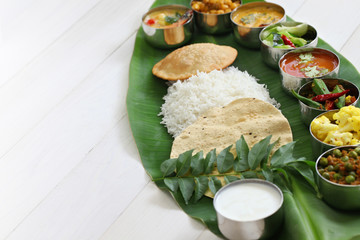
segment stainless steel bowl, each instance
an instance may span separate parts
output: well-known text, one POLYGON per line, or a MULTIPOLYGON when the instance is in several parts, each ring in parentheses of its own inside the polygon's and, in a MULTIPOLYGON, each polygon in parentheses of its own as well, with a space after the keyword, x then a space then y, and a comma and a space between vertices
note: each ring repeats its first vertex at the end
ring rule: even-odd
MULTIPOLYGON (((349 89, 350 91, 348 94, 352 96, 356 97, 356 101, 352 104, 351 105, 357 106, 359 98, 359 90, 357 86, 349 81, 343 79, 337 78, 325 78, 323 79, 322 79, 328 88, 328 89, 332 89, 338 84, 342 85, 345 89, 349 89)), ((309 126, 312 120, 317 116, 322 113, 326 112, 328 110, 318 109, 314 108, 307 105, 299 100, 301 114, 301 118, 305 125, 309 126)), ((312 92, 311 87, 313 81, 309 81, 311 82, 306 83, 298 90, 298 94, 302 96, 306 96, 308 93, 312 92)))
MULTIPOLYGON (((231 12, 220 14, 205 13, 197 11, 193 9, 195 18, 195 23, 198 29, 205 33, 212 34, 224 34, 230 32, 231 32, 232 28, 230 17, 231 12)), ((194 1, 192 0, 190 4, 194 1)), ((241 0, 240 3, 241 5, 241 0)))
POLYGON ((331 110, 320 114, 314 118, 311 122, 309 126, 309 131, 311 135, 311 142, 313 155, 314 159, 316 159, 324 152, 332 148, 337 147, 337 146, 330 144, 325 143, 317 138, 313 133, 311 127, 311 125, 314 120, 315 119, 325 115, 330 121, 333 121, 333 114, 339 111, 339 109, 335 109, 337 110, 331 110))
POLYGON ((284 8, 276 4, 267 2, 251 2, 253 3, 248 3, 240 6, 233 11, 230 16, 233 28, 233 33, 236 41, 240 44, 246 47, 253 48, 260 48, 261 44, 259 37, 260 32, 266 27, 249 27, 241 25, 233 21, 234 17, 240 12, 246 10, 262 6, 269 7, 273 8, 280 12, 284 16, 278 22, 282 22, 286 20, 286 17, 284 8))
POLYGON ((328 180, 321 175, 319 171, 318 166, 321 157, 326 156, 335 149, 347 149, 351 147, 354 148, 358 146, 343 146, 329 149, 319 156, 316 162, 316 180, 319 190, 322 195, 324 200, 332 207, 344 210, 360 210, 360 185, 347 185, 335 183, 328 180))
POLYGON ((193 13, 190 17, 184 24, 172 27, 166 28, 158 28, 147 25, 144 21, 145 17, 149 14, 156 11, 167 9, 181 9, 186 11, 190 11, 191 9, 185 6, 181 5, 171 4, 173 5, 165 5, 154 8, 150 10, 145 14, 143 15, 142 20, 142 27, 144 32, 145 38, 152 46, 159 48, 165 49, 169 49, 179 47, 187 43, 191 38, 194 30, 193 13))
POLYGON ((243 180, 238 180, 226 185, 217 192, 214 198, 213 204, 217 214, 217 220, 219 228, 222 233, 226 238, 231 239, 249 240, 251 239, 268 238, 274 235, 278 231, 282 224, 283 220, 283 195, 280 189, 274 184, 270 182, 264 180, 258 179, 245 179, 243 180), (265 216, 265 215, 255 220, 245 221, 241 221, 224 215, 220 206, 219 205, 221 200, 221 195, 225 192, 239 185, 245 185, 250 183, 251 184, 253 183, 266 186, 268 188, 277 196, 278 196, 280 200, 278 204, 271 214, 265 216))
POLYGON ((298 91, 300 87, 306 83, 311 81, 315 78, 337 78, 340 67, 340 60, 338 56, 336 54, 329 50, 321 48, 312 48, 308 47, 306 48, 301 48, 290 51, 284 54, 280 59, 278 63, 279 68, 280 70, 282 86, 285 91, 289 94, 291 94, 291 90, 298 91), (302 53, 307 53, 309 52, 317 52, 331 55, 332 56, 336 59, 337 63, 337 65, 334 70, 331 71, 321 76, 311 78, 309 77, 301 77, 295 76, 285 72, 282 68, 282 65, 290 54, 297 53, 301 54, 302 53))
MULTIPOLYGON (((285 26, 290 27, 297 26, 303 23, 299 22, 281 22, 266 27, 260 32, 259 36, 261 43, 261 52, 263 61, 269 66, 273 68, 277 68, 279 67, 278 63, 281 57, 286 53, 293 50, 295 49, 286 49, 276 48, 267 45, 262 41, 266 32, 267 29, 278 26, 285 26)), ((318 42, 318 37, 317 32, 314 27, 308 24, 308 30, 306 34, 301 37, 310 41, 306 45, 302 47, 298 47, 297 49, 308 47, 316 47, 318 42)))

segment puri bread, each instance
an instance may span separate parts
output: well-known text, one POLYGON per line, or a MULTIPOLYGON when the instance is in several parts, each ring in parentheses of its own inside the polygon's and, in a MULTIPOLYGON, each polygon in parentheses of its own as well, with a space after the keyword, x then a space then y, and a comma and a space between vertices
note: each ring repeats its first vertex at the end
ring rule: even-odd
POLYGON ((181 134, 174 139, 171 152, 171 158, 179 157, 178 155, 193 148, 195 153, 203 149, 204 155, 216 147, 218 153, 226 147, 233 145, 232 152, 236 157, 235 143, 243 135, 250 148, 255 144, 269 135, 272 135, 271 142, 275 142, 279 138, 279 142, 275 145, 274 150, 283 145, 293 141, 292 136, 292 132, 288 121, 279 110, 269 103, 253 98, 240 98, 223 107, 212 108, 200 117, 192 124, 183 130, 181 134))
POLYGON ((237 50, 229 46, 219 45, 208 43, 197 43, 188 45, 175 50, 169 54, 163 59, 154 65, 152 72, 157 77, 167 80, 173 81, 180 80, 184 80, 192 76, 197 74, 197 71, 204 72, 209 72, 226 68, 234 62, 237 56, 237 50))

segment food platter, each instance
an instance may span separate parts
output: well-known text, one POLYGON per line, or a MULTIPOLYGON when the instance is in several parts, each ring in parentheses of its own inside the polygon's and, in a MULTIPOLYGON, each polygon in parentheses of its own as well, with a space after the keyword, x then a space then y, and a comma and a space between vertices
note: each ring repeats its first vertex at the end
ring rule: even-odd
MULTIPOLYGON (((171 52, 171 50, 163 50, 153 47, 146 42, 142 28, 137 33, 135 45, 130 67, 129 86, 127 97, 127 110, 132 131, 143 164, 145 169, 155 183, 161 188, 165 188, 160 169, 161 163, 169 157, 173 140, 164 126, 160 124, 161 118, 158 114, 168 87, 167 82, 154 77, 151 70, 153 66, 171 52)), ((360 236, 360 212, 347 212, 336 210, 330 207, 322 200, 318 198, 312 188, 299 175, 291 174, 292 190, 284 193, 284 205, 285 219, 283 229, 277 234, 276 239, 349 239, 360 236)), ((232 34, 218 35, 208 35, 196 30, 195 31, 190 43, 200 43, 207 42, 230 46, 238 50, 238 56, 233 65, 244 71, 248 72, 260 80, 260 83, 266 84, 272 96, 281 104, 281 111, 288 120, 290 124, 296 144, 294 154, 298 157, 304 157, 310 160, 314 160, 312 155, 309 130, 301 120, 299 105, 296 99, 284 91, 281 86, 281 79, 279 71, 268 67, 263 61, 259 50, 244 48, 234 41, 232 34)), ((199 202, 186 204, 180 194, 172 193, 181 208, 192 217, 200 220, 214 233, 221 236, 216 221, 216 215, 211 198, 204 197, 199 202)), ((318 46, 335 52, 340 58, 341 65, 339 73, 339 78, 348 79, 360 87, 360 75, 354 66, 346 59, 337 52, 323 40, 319 39, 318 46)), ((189 0, 159 0, 154 3, 153 7, 165 4, 180 4, 189 6, 189 0)))

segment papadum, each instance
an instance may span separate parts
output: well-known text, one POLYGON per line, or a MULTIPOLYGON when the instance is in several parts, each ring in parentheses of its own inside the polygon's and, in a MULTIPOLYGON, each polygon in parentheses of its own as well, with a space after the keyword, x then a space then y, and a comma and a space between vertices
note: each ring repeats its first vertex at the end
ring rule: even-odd
MULTIPOLYGON (((275 145, 274 149, 293 141, 291 128, 288 121, 279 110, 269 103, 253 98, 240 98, 223 107, 212 108, 196 120, 193 124, 188 127, 178 136, 174 139, 171 152, 171 158, 178 157, 179 154, 191 149, 195 149, 194 153, 203 150, 204 155, 216 147, 217 153, 227 147, 233 144, 235 146, 235 142, 243 135, 250 148, 255 144, 269 135, 272 135, 271 141, 274 142, 279 138, 279 143, 275 145)), ((234 147, 232 153, 237 154, 234 147)))
MULTIPOLYGON (((223 107, 212 108, 200 117, 191 125, 186 128, 173 142, 170 158, 176 158, 182 153, 191 149, 196 153, 202 150, 205 156, 210 151, 215 148, 218 154, 224 149, 233 144, 231 151, 236 157, 235 143, 243 135, 250 149, 256 143, 268 136, 272 134, 271 142, 278 141, 274 147, 273 151, 284 145, 293 141, 292 132, 288 120, 284 117, 280 111, 271 104, 255 98, 240 98, 223 107)), ((213 198, 213 194, 208 190, 205 195, 213 198)), ((218 177, 222 182, 224 186, 223 178, 218 177)), ((215 170, 214 175, 218 172, 215 170)))
POLYGON ((216 70, 224 69, 233 63, 237 56, 237 50, 233 47, 208 43, 199 43, 195 44, 191 44, 175 50, 169 54, 163 59, 154 65, 152 72, 155 76, 163 79, 172 81, 189 79, 192 75, 196 75, 198 71, 207 73, 216 70))

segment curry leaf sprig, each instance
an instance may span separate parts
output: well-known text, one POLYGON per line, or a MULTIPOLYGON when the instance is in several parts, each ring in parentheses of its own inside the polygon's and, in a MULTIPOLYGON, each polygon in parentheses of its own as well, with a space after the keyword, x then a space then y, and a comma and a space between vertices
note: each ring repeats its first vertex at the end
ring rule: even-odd
POLYGON ((288 174, 289 171, 295 171, 302 175, 306 180, 315 190, 318 193, 317 185, 315 183, 313 169, 315 164, 311 161, 307 161, 303 158, 296 159, 293 155, 293 150, 296 142, 289 143, 280 147, 272 155, 272 151, 277 142, 270 143, 271 134, 257 143, 250 149, 243 136, 237 141, 235 146, 236 158, 231 151, 233 146, 231 145, 224 149, 217 155, 215 149, 211 150, 205 157, 202 151, 193 154, 193 149, 180 154, 177 158, 172 158, 165 161, 161 164, 160 169, 163 174, 163 178, 158 180, 163 180, 166 186, 170 191, 175 192, 180 191, 186 205, 191 201, 196 202, 200 200, 205 194, 208 189, 214 194, 224 185, 236 180, 250 178, 261 178, 275 183, 284 191, 289 191, 290 185, 288 174))

